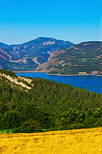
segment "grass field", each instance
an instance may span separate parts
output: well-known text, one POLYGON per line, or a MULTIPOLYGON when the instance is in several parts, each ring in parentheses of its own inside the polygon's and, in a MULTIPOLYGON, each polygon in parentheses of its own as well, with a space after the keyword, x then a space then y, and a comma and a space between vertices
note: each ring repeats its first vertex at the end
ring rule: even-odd
POLYGON ((12 134, 1 134, 0 137, 0 153, 3 154, 101 154, 102 152, 102 128, 92 128, 94 129, 89 129, 71 130, 50 132, 42 133, 34 133, 12 134))

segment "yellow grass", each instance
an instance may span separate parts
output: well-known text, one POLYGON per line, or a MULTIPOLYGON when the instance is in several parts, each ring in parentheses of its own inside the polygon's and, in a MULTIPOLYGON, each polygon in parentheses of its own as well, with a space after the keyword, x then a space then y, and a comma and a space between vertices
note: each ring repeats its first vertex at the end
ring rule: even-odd
POLYGON ((85 129, 66 131, 60 131, 41 133, 36 133, 10 134, 1 134, 0 137, 0 153, 3 154, 101 154, 102 152, 102 128, 95 128, 91 129, 85 129))

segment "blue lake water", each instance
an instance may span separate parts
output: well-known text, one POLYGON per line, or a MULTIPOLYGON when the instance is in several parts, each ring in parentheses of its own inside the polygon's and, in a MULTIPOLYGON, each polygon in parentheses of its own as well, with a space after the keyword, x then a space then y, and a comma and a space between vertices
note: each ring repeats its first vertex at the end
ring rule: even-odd
POLYGON ((30 72, 28 73, 16 73, 16 75, 27 77, 42 78, 57 81, 55 82, 60 82, 68 84, 73 86, 78 87, 89 90, 90 91, 96 92, 98 93, 102 93, 102 76, 93 76, 89 75, 83 76, 63 76, 53 75, 49 75, 45 73, 39 72, 35 73, 37 72, 30 72))

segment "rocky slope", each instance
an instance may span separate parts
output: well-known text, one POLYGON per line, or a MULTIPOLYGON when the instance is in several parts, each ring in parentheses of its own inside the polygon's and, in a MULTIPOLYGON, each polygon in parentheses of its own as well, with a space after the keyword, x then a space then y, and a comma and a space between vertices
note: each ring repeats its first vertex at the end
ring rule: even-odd
POLYGON ((49 61, 39 66, 36 70, 50 71, 49 72, 49 73, 60 74, 78 74, 82 75, 91 74, 102 74, 102 42, 96 41, 93 41, 89 42, 85 42, 75 45, 74 46, 69 48, 66 50, 61 50, 54 53, 48 60, 49 61))
POLYGON ((0 71, 0 78, 5 78, 5 82, 7 80, 12 84, 14 84, 21 87, 21 88, 30 89, 31 89, 32 83, 31 85, 32 80, 31 79, 23 78, 25 77, 15 76, 17 75, 11 76, 13 75, 9 74, 9 71, 5 72, 7 71, 2 71, 2 68, 0 71))
POLYGON ((7 52, 5 52, 7 51, 2 48, 0 48, 0 70, 2 68, 7 69, 7 64, 8 64, 10 59, 12 58, 11 54, 10 54, 7 52))
POLYGON ((75 44, 68 41, 58 40, 57 40, 53 38, 40 37, 36 39, 22 44, 14 45, 9 45, 2 43, 0 43, 0 68, 7 69, 15 71, 21 71, 33 70, 38 66, 43 63, 47 61, 50 55, 57 50, 62 49, 66 49, 70 47, 75 44))

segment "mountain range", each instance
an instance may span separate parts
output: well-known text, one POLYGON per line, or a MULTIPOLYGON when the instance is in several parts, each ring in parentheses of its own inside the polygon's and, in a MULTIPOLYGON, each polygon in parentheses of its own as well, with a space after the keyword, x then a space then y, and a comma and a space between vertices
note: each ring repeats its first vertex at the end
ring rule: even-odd
POLYGON ((87 42, 83 42, 79 44, 77 44, 71 47, 66 50, 60 50, 53 53, 52 56, 50 56, 47 62, 39 66, 36 70, 43 71, 47 71, 52 74, 75 74, 84 75, 91 74, 95 75, 98 74, 102 74, 102 42, 100 41, 91 41, 87 42))
POLYGON ((8 45, 1 42, 0 45, 0 68, 6 69, 14 71, 31 71, 33 70, 41 64, 47 61, 51 54, 56 51, 60 49, 66 49, 74 45, 74 44, 68 41, 58 40, 57 40, 53 38, 40 37, 31 41, 26 42, 26 43, 14 45, 8 45))
POLYGON ((48 73, 55 74, 77 74, 81 75, 94 74, 92 75, 102 74, 102 42, 100 41, 92 41, 84 42, 77 44, 72 43, 68 41, 58 40, 57 40, 53 38, 40 37, 38 38, 27 42, 22 44, 12 45, 8 45, 1 42, 0 45, 0 68, 2 69, 6 69, 14 71, 35 71, 33 70, 40 71, 48 71, 48 73))

